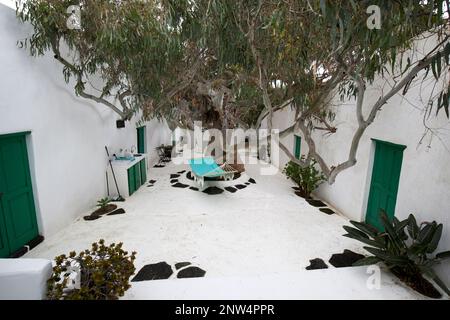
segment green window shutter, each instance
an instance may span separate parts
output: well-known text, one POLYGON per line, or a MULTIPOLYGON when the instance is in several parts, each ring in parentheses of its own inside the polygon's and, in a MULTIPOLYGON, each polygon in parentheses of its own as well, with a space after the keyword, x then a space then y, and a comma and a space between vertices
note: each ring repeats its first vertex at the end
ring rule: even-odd
POLYGON ((134 165, 135 181, 135 190, 138 190, 141 186, 142 185, 141 178, 141 171, 140 164, 138 163, 134 165))
POLYGON ((135 166, 134 166, 128 169, 128 182, 129 194, 130 196, 136 191, 136 187, 135 170, 135 166))
POLYGON ((295 136, 295 141, 294 152, 295 158, 300 160, 301 156, 301 137, 296 135, 295 136))
POLYGON ((140 161, 141 180, 142 185, 143 184, 146 183, 147 179, 147 175, 146 160, 144 159, 140 161))

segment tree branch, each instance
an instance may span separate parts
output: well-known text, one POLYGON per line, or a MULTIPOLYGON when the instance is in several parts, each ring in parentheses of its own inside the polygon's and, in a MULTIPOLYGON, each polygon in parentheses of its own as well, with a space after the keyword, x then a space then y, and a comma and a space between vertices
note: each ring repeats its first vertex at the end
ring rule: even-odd
MULTIPOLYGON (((55 55, 55 59, 57 60, 74 73, 77 77, 77 83, 84 86, 82 79, 82 71, 77 68, 72 64, 61 56, 59 45, 59 38, 56 38, 52 43, 52 49, 55 55)), ((126 113, 125 113, 114 105, 105 99, 101 97, 97 97, 91 94, 89 94, 83 90, 78 90, 77 92, 79 96, 83 97, 83 98, 91 100, 104 105, 111 109, 119 115, 122 119, 126 119, 127 117, 126 113)))

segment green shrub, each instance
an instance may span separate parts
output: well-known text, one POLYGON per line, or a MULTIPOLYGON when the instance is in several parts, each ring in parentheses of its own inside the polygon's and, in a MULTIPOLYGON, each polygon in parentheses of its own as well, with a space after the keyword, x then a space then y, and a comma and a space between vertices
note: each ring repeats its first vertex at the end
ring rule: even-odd
POLYGON ((382 262, 392 271, 402 279, 417 279, 417 275, 425 275, 433 281, 448 294, 450 295, 449 289, 433 270, 432 266, 446 259, 450 258, 450 251, 441 252, 433 256, 433 254, 437 248, 443 231, 443 225, 435 222, 425 222, 418 225, 414 216, 410 215, 407 220, 401 221, 394 217, 391 221, 384 211, 380 211, 380 218, 385 231, 380 231, 371 225, 352 221, 350 222, 355 228, 348 226, 343 226, 347 233, 345 236, 359 241, 367 245, 363 248, 373 255, 355 263, 355 265, 368 265, 382 262))
MULTIPOLYGON (((311 193, 322 183, 327 179, 325 177, 316 167, 317 162, 313 159, 308 167, 303 168, 295 162, 291 161, 287 164, 283 171, 284 174, 295 183, 297 184, 300 190, 300 194, 305 197, 310 197, 311 193)), ((301 160, 305 160, 304 156, 302 156, 301 160)))
POLYGON ((47 297, 51 300, 115 300, 124 295, 125 291, 130 288, 129 279, 135 272, 134 262, 136 254, 134 251, 131 255, 122 249, 122 243, 106 246, 103 239, 97 243, 93 243, 91 250, 86 250, 77 255, 75 252, 71 252, 68 256, 62 255, 55 258, 56 265, 54 266, 52 276, 48 281, 48 290, 47 297), (74 280, 73 276, 79 275, 78 281, 74 280))
POLYGON ((98 201, 97 202, 97 207, 99 207, 101 209, 105 209, 111 202, 112 201, 108 198, 103 198, 98 201))

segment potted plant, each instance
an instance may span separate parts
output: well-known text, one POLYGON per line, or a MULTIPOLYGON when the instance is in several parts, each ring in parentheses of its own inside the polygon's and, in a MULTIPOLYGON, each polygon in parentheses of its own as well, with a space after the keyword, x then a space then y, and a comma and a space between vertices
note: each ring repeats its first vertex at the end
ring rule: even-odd
POLYGON ((355 227, 347 226, 343 226, 347 233, 345 236, 359 241, 367 245, 363 248, 373 255, 363 259, 355 263, 355 266, 368 265, 374 264, 382 262, 388 267, 390 271, 406 284, 418 292, 432 298, 440 298, 441 294, 436 289, 425 277, 429 279, 442 289, 446 294, 450 295, 450 290, 434 271, 432 267, 446 259, 450 258, 450 251, 441 252, 437 254, 433 255, 437 248, 443 231, 443 225, 435 222, 425 222, 418 225, 414 216, 410 215, 406 220, 400 221, 395 217, 391 220, 384 211, 380 211, 380 217, 384 230, 380 230, 368 224, 351 221, 351 224, 355 227))
MULTIPOLYGON (((302 197, 307 199, 311 198, 311 193, 322 183, 326 180, 325 176, 316 168, 317 161, 313 159, 309 165, 305 167, 303 167, 296 163, 291 161, 284 167, 283 173, 298 186, 298 190, 296 194, 302 197)), ((304 161, 306 157, 302 156, 302 160, 304 161)))
POLYGON ((55 258, 56 265, 53 268, 53 274, 47 283, 48 287, 47 297, 51 300, 115 300, 124 295, 125 291, 130 288, 129 280, 135 271, 134 263, 136 256, 135 251, 130 254, 122 249, 122 243, 117 244, 105 245, 104 239, 92 244, 92 249, 84 251, 80 253, 72 252, 68 256, 62 255, 55 258))

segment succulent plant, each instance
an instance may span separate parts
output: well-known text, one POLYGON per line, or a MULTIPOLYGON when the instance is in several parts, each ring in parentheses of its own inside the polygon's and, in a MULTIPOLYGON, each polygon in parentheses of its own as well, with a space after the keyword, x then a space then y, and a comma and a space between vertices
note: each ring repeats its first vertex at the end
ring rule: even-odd
POLYGON ((384 230, 379 230, 370 224, 351 221, 351 224, 355 227, 347 226, 343 226, 347 233, 345 236, 359 241, 367 245, 363 248, 373 255, 363 259, 355 263, 355 266, 368 265, 375 264, 379 262, 383 262, 390 269, 400 270, 404 273, 411 275, 418 273, 426 276, 450 296, 450 290, 434 271, 432 267, 443 260, 450 258, 450 251, 445 251, 432 255, 438 247, 443 231, 443 225, 435 222, 424 222, 418 225, 415 217, 411 214, 407 219, 400 221, 396 218, 390 219, 384 211, 380 211, 380 217, 384 230))

